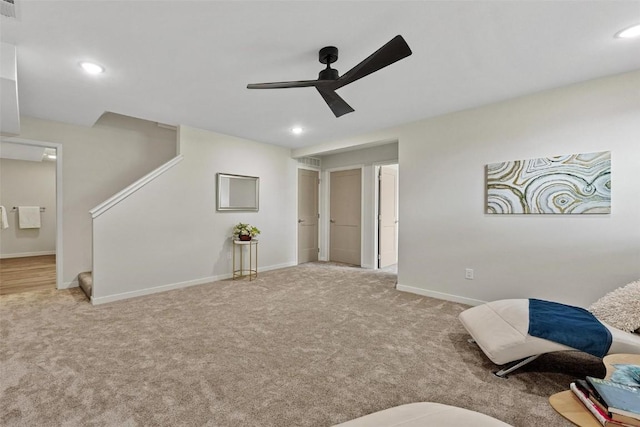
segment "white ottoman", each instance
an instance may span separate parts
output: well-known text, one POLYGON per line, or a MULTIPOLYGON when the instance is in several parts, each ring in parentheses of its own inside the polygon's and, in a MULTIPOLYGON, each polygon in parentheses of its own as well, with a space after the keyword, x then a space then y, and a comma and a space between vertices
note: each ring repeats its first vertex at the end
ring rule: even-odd
POLYGON ((427 426, 442 427, 457 427, 462 426, 485 427, 510 427, 510 425, 484 414, 465 409, 437 403, 425 402, 419 402, 398 406, 377 412, 339 424, 333 427, 423 427, 427 426))

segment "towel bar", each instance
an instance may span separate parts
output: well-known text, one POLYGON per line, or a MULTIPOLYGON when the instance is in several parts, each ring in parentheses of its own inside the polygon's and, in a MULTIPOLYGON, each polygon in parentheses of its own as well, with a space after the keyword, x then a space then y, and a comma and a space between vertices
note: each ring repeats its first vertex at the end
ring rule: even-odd
MULTIPOLYGON (((43 212, 47 209, 44 207, 40 207, 40 212, 43 212)), ((17 211, 17 207, 15 206, 13 207, 12 207, 11 211, 14 212, 12 211, 17 211)))

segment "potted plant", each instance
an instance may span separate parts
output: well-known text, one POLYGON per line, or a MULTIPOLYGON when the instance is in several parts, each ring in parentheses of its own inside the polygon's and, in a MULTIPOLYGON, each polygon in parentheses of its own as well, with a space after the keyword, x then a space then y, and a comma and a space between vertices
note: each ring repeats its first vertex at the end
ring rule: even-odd
POLYGON ((233 229, 233 237, 238 240, 245 241, 249 241, 256 236, 262 232, 256 227, 246 223, 238 223, 233 229))

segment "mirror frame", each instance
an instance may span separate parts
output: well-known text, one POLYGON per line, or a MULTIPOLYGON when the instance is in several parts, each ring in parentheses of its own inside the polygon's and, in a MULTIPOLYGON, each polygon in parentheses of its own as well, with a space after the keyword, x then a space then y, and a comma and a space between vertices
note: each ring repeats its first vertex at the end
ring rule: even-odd
POLYGON ((217 211, 259 211, 259 177, 239 175, 223 173, 217 173, 217 211), (229 203, 225 203, 222 199, 222 183, 224 179, 232 180, 250 180, 254 182, 255 186, 253 186, 255 193, 249 196, 254 199, 254 204, 247 206, 234 206, 229 203))

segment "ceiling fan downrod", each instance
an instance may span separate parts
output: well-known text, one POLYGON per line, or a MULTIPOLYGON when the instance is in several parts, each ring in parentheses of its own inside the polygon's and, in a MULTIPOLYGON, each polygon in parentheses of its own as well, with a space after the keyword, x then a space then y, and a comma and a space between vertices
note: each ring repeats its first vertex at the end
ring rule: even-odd
POLYGON ((339 76, 338 70, 332 69, 330 65, 338 60, 338 48, 332 46, 328 46, 323 48, 319 52, 319 61, 324 64, 326 64, 326 68, 320 71, 318 79, 321 80, 337 80, 339 76))

